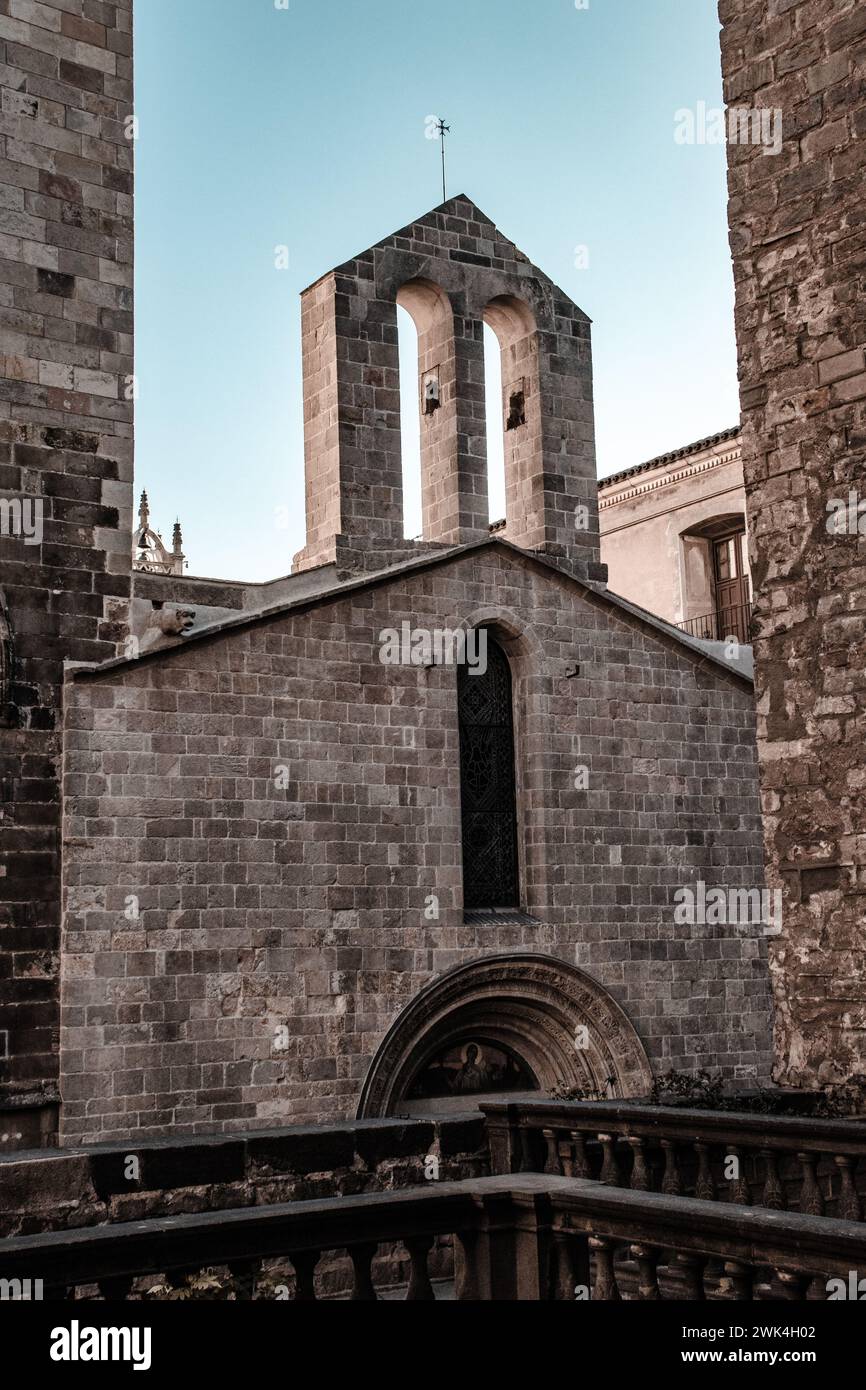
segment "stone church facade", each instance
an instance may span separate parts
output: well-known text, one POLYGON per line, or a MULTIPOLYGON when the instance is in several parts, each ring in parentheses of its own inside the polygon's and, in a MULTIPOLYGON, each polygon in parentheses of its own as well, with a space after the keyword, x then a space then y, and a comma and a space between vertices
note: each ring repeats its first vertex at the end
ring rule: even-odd
POLYGON ((769 1076, 766 926, 680 920, 677 893, 700 884, 755 891, 762 883, 752 684, 708 649, 608 591, 598 551, 589 322, 466 198, 457 198, 323 279, 303 296, 308 537, 295 577, 271 607, 220 615, 142 654, 69 670, 65 693, 61 1085, 63 1142, 405 1113, 415 1081, 436 1056, 496 1053, 541 1091, 578 1087, 603 1094, 644 1095, 656 1069, 718 1067, 729 1080, 769 1076), (403 539, 396 384, 396 303, 407 303, 420 325, 425 537, 415 545, 403 539), (508 527, 491 537, 484 508, 482 324, 488 314, 503 343, 508 527), (456 656, 486 644, 486 671, 468 669, 456 656))
POLYGON ((302 297, 308 541, 290 577, 254 587, 135 567, 133 544, 132 94, 132 0, 85 9, 67 0, 0 17, 4 90, 0 282, 0 484, 4 501, 0 619, 3 813, 0 830, 0 1109, 11 1146, 98 1139, 404 1113, 435 1074, 529 1087, 626 1096, 645 1093, 658 1069, 710 1066, 739 1083, 770 1075, 766 921, 682 920, 679 896, 715 889, 748 898, 763 886, 753 687, 735 663, 609 590, 599 548, 589 319, 467 199, 458 197, 325 276, 302 297), (424 540, 407 542, 402 521, 396 305, 412 313, 419 331, 424 540), (483 323, 502 344, 507 520, 491 534, 486 513, 483 323), (15 501, 38 508, 38 535, 15 530, 15 501), (451 659, 462 646, 486 651, 484 673, 451 659))

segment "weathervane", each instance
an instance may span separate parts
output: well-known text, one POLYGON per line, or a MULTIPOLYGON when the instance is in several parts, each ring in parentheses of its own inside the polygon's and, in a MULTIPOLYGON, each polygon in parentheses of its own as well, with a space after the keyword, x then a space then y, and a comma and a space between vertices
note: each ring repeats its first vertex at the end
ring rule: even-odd
POLYGON ((447 201, 446 168, 445 141, 445 135, 451 131, 451 127, 445 123, 442 118, 437 118, 437 131, 440 137, 441 145, 442 172, 443 202, 447 201))

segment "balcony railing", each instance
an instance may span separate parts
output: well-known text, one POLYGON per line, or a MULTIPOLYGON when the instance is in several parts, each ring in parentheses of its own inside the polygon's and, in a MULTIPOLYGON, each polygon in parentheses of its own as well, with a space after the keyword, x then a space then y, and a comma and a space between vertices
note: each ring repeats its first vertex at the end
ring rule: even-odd
POLYGON ((696 638, 715 641, 726 641, 733 637, 744 646, 750 643, 750 629, 752 613, 752 605, 750 601, 742 604, 726 607, 708 614, 685 620, 676 624, 680 630, 696 638))

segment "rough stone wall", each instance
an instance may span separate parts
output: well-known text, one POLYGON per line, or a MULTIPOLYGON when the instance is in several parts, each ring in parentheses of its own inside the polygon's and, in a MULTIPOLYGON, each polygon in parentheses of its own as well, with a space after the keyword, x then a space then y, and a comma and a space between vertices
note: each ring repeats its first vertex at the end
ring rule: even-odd
POLYGON ((132 0, 0 0, 0 497, 41 509, 41 539, 30 546, 9 530, 0 539, 3 590, 11 634, 12 677, 8 715, 0 731, 0 858, 0 1099, 42 1099, 57 1089, 57 954, 59 943, 59 727, 63 660, 98 661, 113 657, 125 634, 130 584, 133 404, 126 398, 133 353, 133 153, 124 125, 132 103, 132 0))
POLYGON ((390 1025, 424 985, 452 966, 482 955, 526 948, 560 957, 592 973, 629 1013, 651 1058, 663 1066, 719 1065, 728 1077, 768 1074, 769 1046, 765 942, 761 933, 675 924, 673 892, 697 880, 736 888, 762 884, 752 688, 538 561, 495 543, 154 657, 67 683, 65 920, 62 1045, 64 1142, 103 1140, 143 1131, 198 1132, 352 1116, 370 1063, 390 1025), (524 904, 538 924, 472 925, 462 913, 459 759, 455 669, 382 665, 380 633, 387 628, 446 628, 496 614, 506 629, 515 685, 524 904), (589 790, 575 788, 578 763, 589 768, 589 790), (440 899, 438 922, 424 915, 431 893, 440 899))
POLYGON ((866 7, 858 0, 721 0, 722 50, 727 102, 781 110, 784 136, 780 155, 768 156, 760 146, 729 145, 730 231, 736 281, 736 315, 743 416, 743 451, 755 589, 758 725, 768 876, 784 890, 784 930, 771 949, 776 998, 775 1068, 779 1082, 810 1086, 866 1072, 866 801, 864 685, 866 662, 866 485, 863 478, 866 443, 866 231, 866 7), (846 507, 850 524, 836 534, 828 531, 828 507, 835 499, 846 507))

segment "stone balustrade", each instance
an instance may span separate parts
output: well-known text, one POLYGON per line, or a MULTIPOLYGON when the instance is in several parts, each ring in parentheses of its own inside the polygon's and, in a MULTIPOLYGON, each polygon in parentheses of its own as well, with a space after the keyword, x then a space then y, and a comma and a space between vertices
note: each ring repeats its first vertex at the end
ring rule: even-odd
POLYGON ((544 1174, 519 1174, 428 1185, 405 1190, 201 1213, 0 1240, 0 1276, 5 1280, 42 1280, 47 1298, 122 1300, 142 1295, 143 1282, 158 1274, 178 1285, 188 1273, 204 1268, 228 1270, 244 1298, 253 1298, 263 1261, 292 1266, 284 1296, 310 1302, 328 1293, 318 1272, 325 1256, 336 1251, 348 1253, 352 1274, 350 1299, 371 1302, 380 1296, 375 1275, 377 1253, 400 1242, 408 1256, 407 1302, 435 1299, 429 1255, 439 1241, 454 1247, 453 1297, 461 1301, 613 1301, 620 1298, 722 1300, 827 1298, 829 1279, 840 1279, 846 1288, 866 1270, 866 1227, 855 1222, 730 1206, 705 1200, 609 1187, 592 1180, 544 1174))
MULTIPOLYGON (((573 1298, 575 1288, 589 1287, 592 1301, 615 1301, 621 1298, 750 1301, 754 1300, 789 1301, 829 1298, 833 1279, 849 1298, 866 1266, 866 1226, 850 1221, 738 1207, 702 1199, 604 1187, 596 1181, 553 1178, 549 1297, 573 1298)), ((514 1201, 525 1204, 527 1199, 517 1192, 514 1201)))
POLYGON ((757 1115, 741 1112, 706 1111, 620 1102, 528 1102, 484 1104, 491 1158, 491 1172, 537 1172, 598 1181, 607 1186, 745 1205, 860 1222, 866 1208, 866 1123, 856 1120, 818 1120, 807 1117, 757 1115))

